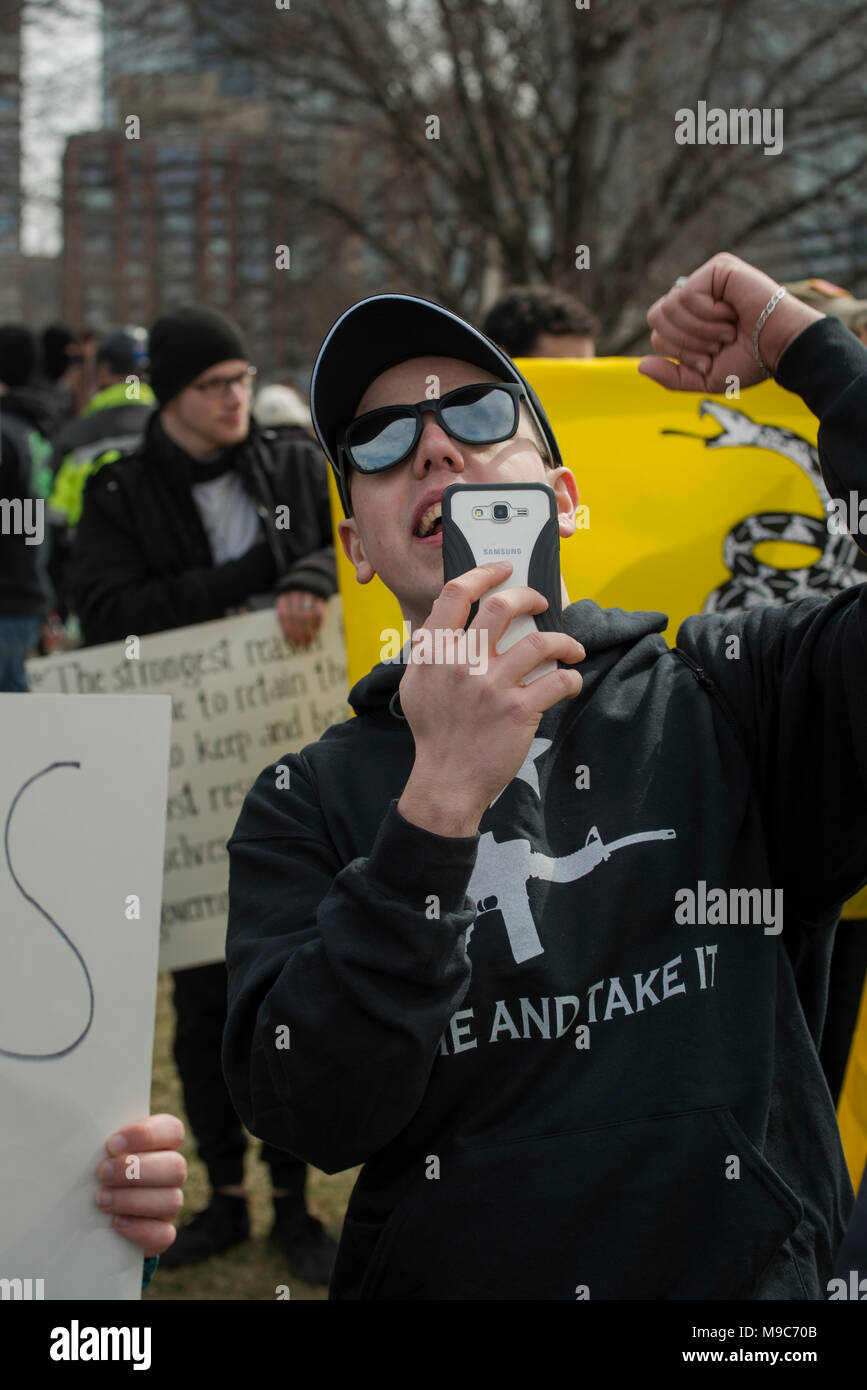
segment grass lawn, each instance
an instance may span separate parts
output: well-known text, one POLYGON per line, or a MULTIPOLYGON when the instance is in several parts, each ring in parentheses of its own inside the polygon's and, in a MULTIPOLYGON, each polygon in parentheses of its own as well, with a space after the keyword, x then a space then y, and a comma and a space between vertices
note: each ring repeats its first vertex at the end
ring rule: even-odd
MULTIPOLYGON (((282 1254, 266 1241, 272 1221, 269 1169, 257 1159, 262 1144, 252 1137, 246 1160, 246 1176, 252 1232, 250 1241, 210 1260, 171 1271, 158 1268, 149 1288, 142 1295, 143 1300, 274 1300, 277 1285, 289 1285, 291 1300, 326 1300, 327 1288, 307 1285, 290 1276, 282 1254)), ((195 1153, 195 1143, 181 1099, 180 1081, 173 1061, 174 1011, 171 1000, 171 976, 161 972, 158 985, 150 1113, 170 1112, 180 1116, 188 1132, 181 1150, 190 1165, 181 1222, 208 1204, 209 1188, 206 1171, 195 1153)), ((309 1211, 321 1219, 335 1239, 339 1237, 349 1196, 359 1168, 329 1177, 312 1168, 308 1170, 307 1197, 309 1211)))

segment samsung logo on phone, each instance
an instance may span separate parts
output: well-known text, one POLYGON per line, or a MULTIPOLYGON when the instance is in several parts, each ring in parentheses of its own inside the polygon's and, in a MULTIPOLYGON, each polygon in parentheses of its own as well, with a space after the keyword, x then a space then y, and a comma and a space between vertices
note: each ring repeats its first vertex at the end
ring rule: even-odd
POLYGON ((521 547, 503 548, 484 547, 482 553, 485 555, 520 555, 522 551, 521 547))

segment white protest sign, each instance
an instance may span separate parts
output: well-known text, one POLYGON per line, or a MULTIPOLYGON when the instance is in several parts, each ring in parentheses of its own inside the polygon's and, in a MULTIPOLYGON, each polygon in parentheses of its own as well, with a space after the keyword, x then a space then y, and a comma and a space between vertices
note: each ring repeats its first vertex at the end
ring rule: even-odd
POLYGON ((106 699, 4 694, 0 696, 0 1099, 0 1274, 2 1298, 132 1299, 140 1296, 143 1252, 115 1232, 96 1204, 97 1168, 109 1136, 149 1112, 171 707, 169 698, 106 699))
POLYGON ((264 767, 316 740, 328 726, 349 716, 341 602, 337 595, 329 601, 323 626, 307 649, 285 642, 272 609, 30 661, 27 666, 31 690, 73 693, 169 693, 172 697, 172 728, 161 929, 160 969, 171 970, 224 959, 228 903, 228 856, 225 845, 235 826, 245 795, 264 767))

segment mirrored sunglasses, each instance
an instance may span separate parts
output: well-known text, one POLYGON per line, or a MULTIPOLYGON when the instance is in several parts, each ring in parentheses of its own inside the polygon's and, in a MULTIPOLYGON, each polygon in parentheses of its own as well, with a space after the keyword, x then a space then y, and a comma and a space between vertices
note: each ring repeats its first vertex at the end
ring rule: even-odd
POLYGON ((504 441, 516 434, 520 416, 520 400, 527 396, 522 386, 510 383, 483 383, 459 387, 438 398, 426 399, 415 404, 389 406, 359 416, 341 431, 338 437, 339 448, 347 462, 359 473, 373 473, 394 467, 408 457, 416 448, 423 429, 423 412, 432 412, 443 430, 451 437, 463 443, 481 445, 504 441))

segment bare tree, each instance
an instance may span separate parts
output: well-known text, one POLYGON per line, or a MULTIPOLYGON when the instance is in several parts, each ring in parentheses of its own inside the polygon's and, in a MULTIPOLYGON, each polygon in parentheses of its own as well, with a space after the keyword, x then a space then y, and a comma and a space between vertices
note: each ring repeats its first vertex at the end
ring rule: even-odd
POLYGON ((277 110, 273 153, 291 190, 299 236, 315 228, 322 288, 338 285, 346 259, 363 255, 372 282, 416 291, 478 316, 501 283, 545 280, 575 292, 603 318, 605 351, 632 351, 646 339, 645 308, 673 280, 719 248, 754 257, 775 274, 812 273, 800 260, 813 236, 822 255, 837 246, 841 278, 854 287, 867 272, 867 241, 857 233, 865 214, 862 74, 867 46, 867 9, 857 0, 834 0, 820 10, 806 0, 627 0, 580 10, 571 0, 342 0, 292 0, 290 9, 262 0, 241 7, 219 0, 126 0, 121 8, 151 56, 170 47, 178 15, 212 52, 254 63, 277 110), (781 110, 784 148, 773 156, 756 144, 677 144, 676 112, 706 107, 781 110))
MULTIPOLYGON (((863 69, 867 47, 867 10, 859 3, 837 3, 821 10, 797 0, 685 0, 663 6, 643 0, 583 10, 560 0, 384 0, 296 0, 288 11, 264 3, 242 14, 207 0, 184 0, 196 26, 266 67, 276 92, 290 93, 301 141, 306 127, 328 132, 356 177, 306 179, 286 171, 308 214, 335 219, 379 256, 388 279, 476 314, 496 281, 550 281, 577 292, 602 316, 607 350, 627 350, 643 338, 645 305, 676 276, 719 247, 764 258, 770 270, 796 268, 799 242, 811 232, 846 243, 864 213, 863 69), (782 153, 769 155, 756 145, 676 144, 675 112, 711 107, 781 110, 784 136, 782 153), (578 269, 578 246, 589 247, 589 268, 578 269)), ((856 237, 845 269, 851 282, 867 273, 867 246, 856 237)))

